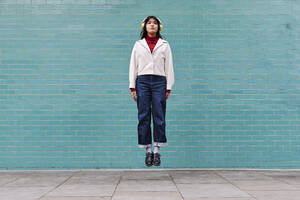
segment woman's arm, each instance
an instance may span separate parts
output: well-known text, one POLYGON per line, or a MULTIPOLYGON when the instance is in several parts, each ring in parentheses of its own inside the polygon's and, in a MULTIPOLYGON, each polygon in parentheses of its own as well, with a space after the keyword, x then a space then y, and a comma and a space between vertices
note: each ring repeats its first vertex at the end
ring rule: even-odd
POLYGON ((135 88, 135 82, 137 75, 136 54, 136 41, 132 50, 130 61, 129 70, 129 88, 135 88))
POLYGON ((167 47, 166 56, 165 65, 165 69, 167 81, 167 90, 171 91, 172 87, 174 83, 174 75, 173 62, 172 53, 169 43, 166 44, 168 44, 167 47))

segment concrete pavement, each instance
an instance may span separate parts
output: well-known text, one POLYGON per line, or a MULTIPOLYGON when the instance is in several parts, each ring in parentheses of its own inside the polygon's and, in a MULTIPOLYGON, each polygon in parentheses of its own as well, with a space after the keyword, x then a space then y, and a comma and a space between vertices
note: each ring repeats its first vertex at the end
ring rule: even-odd
POLYGON ((0 170, 0 194, 1 200, 151 200, 256 200, 299 200, 300 192, 300 170, 230 170, 224 169, 220 170, 182 169, 149 169, 144 170, 27 170, 23 171, 17 170, 0 170))

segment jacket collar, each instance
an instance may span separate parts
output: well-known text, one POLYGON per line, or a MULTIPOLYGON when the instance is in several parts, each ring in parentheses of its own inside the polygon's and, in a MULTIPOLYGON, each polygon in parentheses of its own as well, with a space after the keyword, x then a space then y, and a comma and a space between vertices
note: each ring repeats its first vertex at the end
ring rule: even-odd
MULTIPOLYGON (((160 38, 159 38, 153 50, 153 52, 158 48, 164 43, 166 43, 166 41, 160 38)), ((142 45, 143 46, 148 50, 151 55, 151 51, 149 47, 145 38, 144 38, 140 40, 139 40, 142 45)))

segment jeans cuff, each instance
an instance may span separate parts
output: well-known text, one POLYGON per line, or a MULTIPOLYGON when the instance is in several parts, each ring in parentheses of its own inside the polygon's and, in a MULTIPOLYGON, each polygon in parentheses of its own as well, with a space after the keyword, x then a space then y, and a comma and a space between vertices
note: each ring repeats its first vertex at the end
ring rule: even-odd
POLYGON ((166 141, 165 143, 159 142, 154 142, 154 144, 153 142, 154 146, 167 146, 168 145, 166 141))
POLYGON ((152 147, 152 144, 148 144, 144 145, 142 144, 138 144, 138 147, 143 148, 148 147, 152 147))

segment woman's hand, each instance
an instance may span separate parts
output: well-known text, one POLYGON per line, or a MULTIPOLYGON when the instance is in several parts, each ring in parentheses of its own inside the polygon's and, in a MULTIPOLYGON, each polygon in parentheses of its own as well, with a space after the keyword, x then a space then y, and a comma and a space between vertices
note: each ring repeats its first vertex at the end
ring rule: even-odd
POLYGON ((137 97, 136 91, 132 91, 131 94, 132 97, 134 101, 136 101, 136 97, 137 97))
POLYGON ((170 92, 168 90, 166 93, 166 98, 167 100, 170 94, 170 92))

